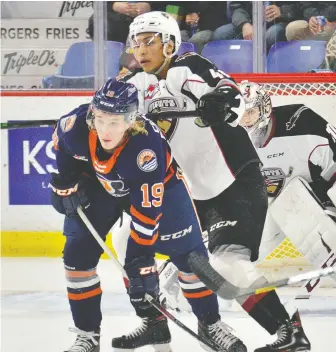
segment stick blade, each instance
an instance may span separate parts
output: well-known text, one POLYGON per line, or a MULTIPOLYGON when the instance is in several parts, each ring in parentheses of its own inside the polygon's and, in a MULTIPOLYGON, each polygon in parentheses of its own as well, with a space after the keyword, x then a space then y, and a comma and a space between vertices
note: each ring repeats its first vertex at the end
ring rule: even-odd
POLYGON ((208 259, 201 254, 197 252, 191 252, 188 257, 188 263, 193 271, 206 286, 220 297, 224 299, 230 300, 236 298, 240 293, 240 289, 230 283, 221 276, 210 264, 208 259))

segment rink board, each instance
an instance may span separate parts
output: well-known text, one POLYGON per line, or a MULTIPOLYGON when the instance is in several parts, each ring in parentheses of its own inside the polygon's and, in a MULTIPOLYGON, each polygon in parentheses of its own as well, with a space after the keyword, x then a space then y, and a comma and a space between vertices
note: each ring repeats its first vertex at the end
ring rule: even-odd
MULTIPOLYGON (((2 131, 1 145, 2 155, 1 186, 2 190, 1 209, 2 223, 1 256, 39 256, 54 257, 61 256, 64 239, 61 233, 63 221, 63 216, 55 211, 50 205, 48 184, 49 173, 55 170, 55 156, 52 151, 51 128, 35 128, 22 130, 2 131)), ((91 101, 92 92, 35 92, 12 92, 1 92, 1 111, 2 121, 13 120, 25 120, 56 119, 72 110, 79 105, 91 101)), ((273 96, 273 106, 288 104, 305 104, 329 121, 336 125, 336 96, 273 96)), ((112 242, 108 240, 108 245, 112 242)))

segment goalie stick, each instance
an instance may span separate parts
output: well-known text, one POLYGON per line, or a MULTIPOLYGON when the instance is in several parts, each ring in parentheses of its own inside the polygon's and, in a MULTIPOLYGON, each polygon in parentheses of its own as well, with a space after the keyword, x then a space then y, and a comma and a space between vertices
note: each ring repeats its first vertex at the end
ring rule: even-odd
MULTIPOLYGON (((220 347, 214 342, 207 339, 201 337, 194 332, 185 325, 157 302, 155 300, 151 295, 145 293, 145 298, 159 311, 174 323, 190 335, 196 339, 201 343, 205 345, 213 351, 220 351, 220 347)), ((83 222, 89 230, 92 235, 111 260, 115 267, 121 272, 123 276, 127 278, 127 275, 123 267, 113 254, 99 235, 83 211, 80 206, 77 209, 78 214, 83 222)))
MULTIPOLYGON (((1 130, 19 129, 23 128, 46 127, 51 127, 57 124, 58 119, 51 119, 49 120, 33 120, 13 121, 1 122, 1 130)), ((158 113, 149 113, 144 116, 154 121, 170 118, 171 119, 198 117, 198 114, 196 110, 192 111, 169 111, 158 113)))
POLYGON ((261 286, 252 286, 248 288, 240 288, 227 281, 210 265, 207 258, 196 252, 193 252, 189 254, 188 263, 194 272, 205 285, 220 297, 229 300, 244 296, 268 292, 280 287, 287 286, 331 275, 336 273, 336 268, 330 267, 307 272, 305 273, 267 283, 261 286))

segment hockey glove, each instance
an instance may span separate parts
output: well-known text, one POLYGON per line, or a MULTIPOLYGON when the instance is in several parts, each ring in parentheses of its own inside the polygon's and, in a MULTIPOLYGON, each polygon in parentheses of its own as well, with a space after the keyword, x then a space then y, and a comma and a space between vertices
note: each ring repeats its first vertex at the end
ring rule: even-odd
POLYGON ((233 127, 237 126, 245 111, 245 101, 239 90, 235 86, 229 85, 223 85, 215 90, 202 96, 198 101, 196 105, 196 110, 199 116, 194 122, 200 127, 217 126, 222 124, 225 122, 233 127))
POLYGON ((59 213, 64 214, 69 217, 77 216, 77 207, 81 206, 83 210, 87 209, 90 205, 90 202, 87 196, 83 182, 75 182, 65 185, 63 183, 59 175, 60 174, 52 173, 51 178, 50 184, 52 188, 51 202, 53 206, 59 213))
POLYGON ((152 306, 145 298, 146 293, 157 299, 159 292, 159 282, 158 277, 155 266, 155 261, 153 257, 140 256, 142 257, 137 257, 128 263, 125 264, 124 268, 126 272, 129 279, 129 284, 128 293, 130 297, 130 301, 135 308, 146 309, 152 306))

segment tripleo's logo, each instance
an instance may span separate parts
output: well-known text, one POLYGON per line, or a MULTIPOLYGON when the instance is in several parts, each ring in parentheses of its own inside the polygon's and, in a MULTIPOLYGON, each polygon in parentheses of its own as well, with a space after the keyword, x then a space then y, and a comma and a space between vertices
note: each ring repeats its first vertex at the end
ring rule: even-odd
POLYGON ((35 50, 31 50, 27 55, 22 54, 18 55, 20 53, 16 52, 11 52, 4 55, 5 62, 5 66, 2 74, 9 74, 15 72, 20 74, 21 69, 25 67, 32 66, 37 66, 41 67, 46 66, 59 66, 56 62, 55 55, 55 51, 51 50, 43 50, 40 52, 36 52, 35 50))
POLYGON ((266 184, 267 188, 267 192, 269 197, 277 197, 283 188, 286 182, 286 178, 291 177, 293 172, 293 167, 289 167, 289 170, 287 175, 281 168, 268 168, 262 169, 261 173, 265 179, 266 184))
POLYGON ((63 1, 62 4, 58 17, 62 17, 66 14, 70 12, 71 14, 71 16, 75 16, 77 10, 81 9, 82 8, 89 8, 89 7, 93 8, 93 1, 63 1))

